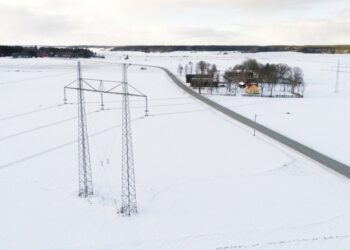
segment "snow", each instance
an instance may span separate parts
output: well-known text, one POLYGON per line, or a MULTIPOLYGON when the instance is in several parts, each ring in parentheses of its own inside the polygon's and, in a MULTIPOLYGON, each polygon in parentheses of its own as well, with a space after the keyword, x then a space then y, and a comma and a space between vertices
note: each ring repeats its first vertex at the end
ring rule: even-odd
MULTIPOLYGON (((95 194, 90 200, 77 198, 77 120, 76 93, 70 92, 67 99, 74 104, 63 105, 63 86, 76 79, 75 60, 45 59, 20 59, 0 58, 0 132, 0 222, 0 249, 235 249, 239 248, 266 249, 348 249, 350 244, 349 217, 350 200, 346 198, 350 190, 349 181, 295 152, 259 134, 254 137, 250 129, 226 117, 189 96, 175 86, 162 70, 150 68, 141 71, 139 66, 128 67, 128 78, 130 83, 148 95, 150 102, 150 117, 144 117, 143 99, 131 98, 136 178, 139 214, 129 218, 120 216, 116 211, 120 203, 121 145, 120 116, 120 97, 106 96, 107 110, 100 112, 99 95, 86 94, 89 132, 95 194)), ((84 77, 121 80, 121 67, 110 62, 121 62, 123 53, 106 53, 106 59, 82 60, 84 77)), ((141 63, 148 56, 146 63, 164 66, 175 69, 180 59, 165 55, 130 53, 131 62, 141 63)), ((308 97, 303 99, 311 104, 320 97, 308 97)), ((251 103, 258 100, 241 98, 238 102, 251 103)), ((208 58, 221 58, 212 53, 206 53, 208 58)), ((245 58, 246 54, 231 54, 238 58, 245 58)), ((305 132, 300 130, 297 135, 304 138, 305 132)), ((287 99, 292 102, 302 99, 287 99)), ((341 93, 347 101, 346 93, 341 93)), ((260 101, 273 101, 268 98, 260 101)))
MULTIPOLYGON (((217 65, 219 70, 223 72, 246 59, 251 58, 255 59, 262 63, 285 63, 293 67, 297 66, 303 68, 306 85, 305 98, 298 99, 290 98, 268 98, 236 96, 207 96, 217 102, 251 119, 257 115, 258 122, 313 148, 320 152, 346 164, 350 165, 350 159, 347 148, 350 140, 350 134, 347 130, 350 126, 350 116, 346 115, 346 107, 350 107, 350 54, 306 54, 290 52, 282 52, 246 54, 230 52, 226 55, 220 52, 184 52, 145 54, 138 52, 129 52, 131 60, 164 66, 171 69, 175 74, 179 64, 186 65, 190 61, 195 64, 201 60, 217 65), (339 93, 334 93, 335 89, 336 75, 335 71, 338 61, 340 62, 340 70, 347 72, 340 73, 339 80, 340 86, 339 93)), ((184 79, 184 75, 179 77, 184 79)))

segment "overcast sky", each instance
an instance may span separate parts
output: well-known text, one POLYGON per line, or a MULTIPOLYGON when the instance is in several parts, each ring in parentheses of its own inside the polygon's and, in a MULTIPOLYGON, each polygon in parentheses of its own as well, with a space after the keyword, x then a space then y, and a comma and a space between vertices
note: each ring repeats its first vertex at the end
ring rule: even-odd
POLYGON ((0 44, 8 44, 29 45, 33 44, 46 45, 76 45, 80 44, 97 45, 186 44, 198 44, 202 45, 213 44, 236 45, 309 44, 350 44, 350 0, 178 0, 42 0, 0 0, 0 44))

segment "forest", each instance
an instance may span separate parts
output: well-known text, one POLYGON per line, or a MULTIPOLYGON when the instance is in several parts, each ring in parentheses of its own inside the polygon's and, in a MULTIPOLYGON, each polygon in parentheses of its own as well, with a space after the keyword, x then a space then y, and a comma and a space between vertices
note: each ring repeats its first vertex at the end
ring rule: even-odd
POLYGON ((0 46, 0 57, 28 58, 39 57, 53 57, 76 58, 86 58, 97 57, 97 55, 89 49, 76 47, 70 48, 46 47, 28 46, 30 47, 22 46, 0 46))
POLYGON ((341 54, 350 53, 350 45, 307 45, 303 46, 285 45, 261 46, 251 46, 229 45, 193 45, 189 46, 185 45, 164 45, 166 46, 158 45, 147 46, 145 45, 139 46, 118 46, 113 48, 112 51, 137 51, 149 53, 152 52, 159 52, 163 53, 167 52, 184 51, 219 51, 224 52, 235 51, 245 53, 272 52, 289 52, 287 51, 306 53, 322 53, 333 54, 337 53, 341 54))

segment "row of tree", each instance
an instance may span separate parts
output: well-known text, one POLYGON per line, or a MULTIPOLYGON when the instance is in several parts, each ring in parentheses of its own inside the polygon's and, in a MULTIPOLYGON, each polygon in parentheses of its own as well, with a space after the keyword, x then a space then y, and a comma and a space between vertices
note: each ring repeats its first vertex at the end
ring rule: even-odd
POLYGON ((246 59, 242 64, 238 64, 231 68, 225 71, 224 78, 229 81, 234 82, 243 82, 254 81, 257 83, 287 84, 292 84, 296 85, 300 84, 304 84, 303 73, 302 69, 299 67, 290 67, 289 65, 281 63, 277 64, 268 64, 270 63, 263 64, 259 63, 254 59, 246 59))
POLYGON ((211 64, 204 61, 199 61, 196 66, 196 73, 199 74, 203 74, 201 75, 207 74, 213 77, 217 74, 218 70, 216 65, 215 64, 211 64))
POLYGON ((232 51, 236 51, 244 53, 272 52, 282 52, 291 51, 305 53, 350 53, 350 45, 335 45, 313 46, 291 46, 287 45, 273 46, 248 46, 230 45, 226 46, 216 45, 196 45, 192 46, 180 45, 169 45, 167 46, 121 46, 115 47, 111 50, 118 51, 140 51, 148 53, 153 52, 158 52, 165 53, 163 52, 186 51, 220 51, 225 52, 232 51))
POLYGON ((261 95, 264 95, 264 89, 267 88, 270 90, 270 96, 272 96, 273 92, 277 85, 281 85, 285 90, 289 89, 291 93, 301 96, 303 95, 304 88, 304 84, 303 71, 300 67, 290 67, 289 65, 281 63, 277 64, 268 64, 270 63, 263 64, 258 62, 254 59, 246 59, 242 64, 238 64, 231 68, 225 71, 224 75, 224 79, 230 83, 237 84, 241 82, 248 83, 255 83, 259 85, 261 90, 261 95))
POLYGON ((89 49, 81 48, 68 48, 46 47, 39 47, 35 46, 31 47, 15 46, 0 46, 0 57, 4 57, 11 56, 15 58, 20 57, 28 58, 35 57, 54 57, 77 58, 87 58, 96 57, 97 55, 89 49))
MULTIPOLYGON (((254 59, 248 59, 239 64, 226 70, 222 75, 217 69, 216 65, 208 63, 204 61, 199 61, 196 65, 196 75, 188 75, 187 70, 185 70, 186 76, 186 81, 191 83, 191 86, 202 87, 209 87, 211 93, 213 88, 226 86, 226 94, 230 94, 237 95, 237 87, 242 87, 256 85, 259 89, 260 96, 265 96, 298 97, 302 97, 304 93, 304 83, 303 70, 299 67, 290 67, 289 65, 281 63, 277 64, 272 64, 268 63, 264 64, 260 63, 254 59)), ((183 69, 182 65, 179 65, 179 74, 182 75, 183 69)))

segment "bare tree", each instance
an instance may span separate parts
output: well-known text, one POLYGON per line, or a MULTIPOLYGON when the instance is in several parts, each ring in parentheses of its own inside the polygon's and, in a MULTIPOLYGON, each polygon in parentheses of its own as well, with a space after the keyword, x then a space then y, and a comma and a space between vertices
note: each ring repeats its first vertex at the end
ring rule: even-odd
POLYGON ((193 63, 191 61, 188 63, 189 67, 190 74, 193 74, 193 63))
POLYGON ((279 82, 282 82, 287 79, 291 76, 292 71, 291 67, 290 67, 286 64, 277 64, 276 67, 276 71, 277 77, 279 82))
POLYGON ((178 74, 181 75, 182 75, 184 67, 183 69, 183 67, 180 63, 178 66, 178 74))
POLYGON ((227 82, 228 83, 227 88, 228 92, 232 93, 230 92, 232 91, 231 87, 232 82, 233 83, 233 87, 234 95, 238 94, 237 93, 237 86, 240 81, 241 81, 241 76, 240 78, 239 74, 236 69, 232 68, 228 69, 230 70, 225 71, 223 78, 224 76, 224 78, 227 82))
POLYGON ((278 81, 276 71, 276 65, 267 63, 267 64, 261 67, 259 74, 258 80, 260 83, 261 92, 261 96, 265 95, 264 94, 264 90, 266 86, 270 89, 270 96, 272 96, 272 91, 273 93, 274 86, 277 82, 278 81))
POLYGON ((210 64, 208 64, 208 63, 204 61, 201 61, 197 63, 197 73, 203 74, 207 73, 207 72, 209 68, 210 64))
POLYGON ((218 71, 217 68, 215 64, 212 65, 211 65, 210 69, 208 69, 209 76, 210 74, 213 78, 218 71))
MULTIPOLYGON (((276 71, 277 83, 282 84, 284 91, 285 93, 286 91, 286 86, 291 83, 292 69, 286 64, 277 64, 276 67, 276 71)), ((272 90, 271 92, 271 97, 272 95, 272 90)))
POLYGON ((299 67, 294 67, 292 71, 292 81, 291 79, 292 91, 290 91, 294 94, 298 94, 302 96, 303 94, 304 86, 303 72, 301 68, 299 67), (296 92, 296 87, 299 90, 297 91, 296 92), (301 90, 303 91, 300 91, 301 90), (301 92, 303 93, 300 93, 301 92))
POLYGON ((259 71, 260 67, 259 63, 254 59, 249 59, 245 60, 242 64, 243 69, 253 71, 255 72, 259 71))

